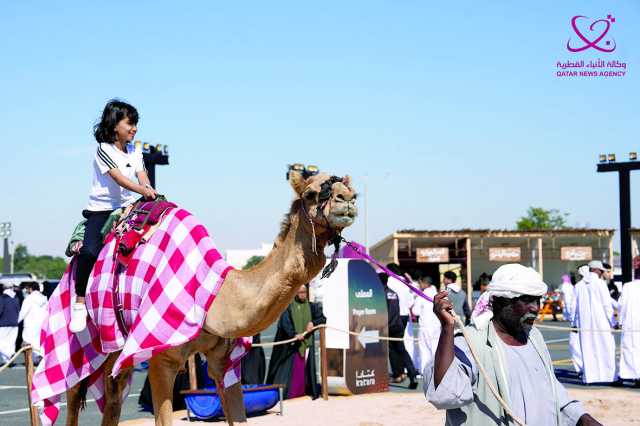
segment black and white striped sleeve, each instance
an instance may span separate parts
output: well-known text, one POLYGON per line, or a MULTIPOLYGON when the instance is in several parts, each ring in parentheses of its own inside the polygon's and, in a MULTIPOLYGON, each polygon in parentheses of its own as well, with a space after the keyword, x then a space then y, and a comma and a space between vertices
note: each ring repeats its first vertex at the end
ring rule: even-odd
POLYGON ((100 144, 96 151, 95 160, 101 174, 107 173, 109 170, 117 168, 117 164, 116 163, 102 146, 102 144, 100 144))

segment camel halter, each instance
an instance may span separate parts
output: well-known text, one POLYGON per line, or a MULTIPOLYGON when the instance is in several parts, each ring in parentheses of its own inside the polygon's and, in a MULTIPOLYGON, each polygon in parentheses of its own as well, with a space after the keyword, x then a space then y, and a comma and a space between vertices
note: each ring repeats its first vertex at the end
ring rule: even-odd
MULTIPOLYGON (((328 241, 334 246, 334 252, 329 263, 325 267, 322 272, 321 278, 328 278, 335 270, 338 264, 337 257, 340 247, 340 242, 345 241, 340 232, 342 231, 333 227, 324 213, 325 206, 331 203, 331 197, 333 184, 344 181, 342 177, 332 176, 321 184, 321 188, 318 195, 319 203, 317 207, 317 215, 324 219, 325 223, 324 228, 331 232, 331 236, 328 241)), ((305 218, 310 224, 312 231, 312 252, 317 255, 317 238, 315 228, 316 224, 307 211, 303 197, 301 195, 301 209, 305 218)))

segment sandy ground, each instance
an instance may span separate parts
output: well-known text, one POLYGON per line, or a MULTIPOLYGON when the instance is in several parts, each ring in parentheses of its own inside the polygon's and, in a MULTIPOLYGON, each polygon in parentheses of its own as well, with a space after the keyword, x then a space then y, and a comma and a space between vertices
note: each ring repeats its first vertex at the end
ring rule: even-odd
MULTIPOLYGON (((423 395, 419 393, 383 393, 347 397, 331 396, 328 401, 319 400, 313 401, 305 397, 284 402, 284 416, 277 415, 275 410, 265 415, 250 418, 248 424, 258 426, 296 426, 303 425, 307 426, 334 425, 356 426, 407 425, 439 426, 444 424, 444 414, 426 402, 423 395)), ((581 400, 589 413, 605 425, 612 426, 634 424, 640 425, 640 401, 638 393, 622 389, 569 389, 569 393, 575 398, 581 400)), ((181 426, 203 424, 211 424, 224 425, 222 421, 210 422, 187 422, 185 411, 175 413, 174 426, 181 426)), ((128 426, 153 426, 153 421, 149 419, 127 421, 120 424, 128 426)))

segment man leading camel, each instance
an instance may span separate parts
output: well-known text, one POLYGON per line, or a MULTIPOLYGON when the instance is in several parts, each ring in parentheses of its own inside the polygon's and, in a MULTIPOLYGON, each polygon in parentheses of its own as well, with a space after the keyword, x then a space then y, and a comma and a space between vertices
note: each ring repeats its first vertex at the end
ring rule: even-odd
MULTIPOLYGON (((490 284, 478 303, 472 317, 472 325, 465 328, 492 383, 517 417, 529 425, 601 425, 585 412, 580 403, 570 399, 565 389, 555 378, 549 353, 540 332, 532 326, 539 312, 539 297, 547 292, 547 286, 536 271, 518 264, 509 264, 501 267, 496 271, 490 284)), ((447 292, 441 292, 434 298, 434 311, 441 323, 442 329, 433 365, 427 366, 424 372, 425 380, 424 388, 427 399, 438 408, 447 410, 446 425, 508 425, 515 424, 491 393, 485 377, 479 374, 476 364, 463 337, 454 335, 454 318, 451 313, 453 306, 447 299, 447 292)))

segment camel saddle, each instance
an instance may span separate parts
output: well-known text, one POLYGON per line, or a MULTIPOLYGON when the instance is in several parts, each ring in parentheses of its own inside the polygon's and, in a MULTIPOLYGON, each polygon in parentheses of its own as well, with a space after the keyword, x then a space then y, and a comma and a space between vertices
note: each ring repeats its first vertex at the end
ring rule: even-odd
POLYGON ((138 201, 127 208, 114 228, 117 241, 116 259, 124 268, 128 265, 132 254, 139 245, 148 241, 158 227, 166 211, 171 208, 176 208, 177 205, 168 201, 162 196, 157 199, 152 201, 138 201))
POLYGON ((114 262, 117 266, 113 277, 112 292, 112 297, 116 322, 124 337, 128 336, 129 330, 125 323, 122 298, 120 296, 117 275, 127 267, 135 250, 138 246, 147 242, 160 225, 163 216, 169 209, 178 207, 173 203, 168 201, 162 196, 152 201, 139 201, 126 208, 121 219, 115 224, 114 231, 116 242, 116 249, 114 253, 114 262))

